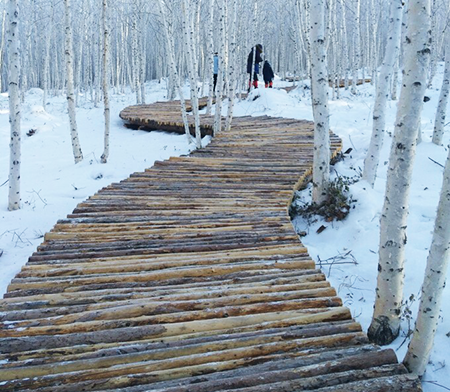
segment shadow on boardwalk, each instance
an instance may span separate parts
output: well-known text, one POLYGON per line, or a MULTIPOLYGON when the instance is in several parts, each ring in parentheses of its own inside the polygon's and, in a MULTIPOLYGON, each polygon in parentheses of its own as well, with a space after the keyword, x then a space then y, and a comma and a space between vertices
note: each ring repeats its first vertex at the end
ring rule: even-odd
MULTIPOLYGON (((221 133, 205 148, 186 156, 155 163, 153 167, 103 189, 78 206, 67 218, 58 222, 10 285, 0 305, 2 328, 0 332, 0 391, 115 391, 204 392, 221 391, 252 392, 316 390, 321 391, 421 391, 418 380, 407 374, 392 350, 383 350, 368 343, 367 338, 312 260, 294 232, 287 213, 287 206, 298 183, 310 173, 313 149, 313 123, 283 118, 245 117, 235 119, 231 131, 221 133)), ((120 116, 137 125, 156 123, 181 128, 178 105, 160 104, 126 108, 120 116)), ((340 147, 340 141, 333 135, 332 144, 335 153, 340 147)), ((202 117, 205 129, 209 121, 202 117)))

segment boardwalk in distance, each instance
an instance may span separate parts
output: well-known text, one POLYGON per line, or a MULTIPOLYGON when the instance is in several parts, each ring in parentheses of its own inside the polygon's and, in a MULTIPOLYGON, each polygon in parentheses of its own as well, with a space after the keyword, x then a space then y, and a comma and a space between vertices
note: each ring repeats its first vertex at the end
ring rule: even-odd
MULTIPOLYGON (((78 206, 67 218, 58 222, 10 285, 4 299, 0 303, 0 391, 119 391, 198 392, 231 391, 239 392, 298 391, 421 391, 420 383, 399 364, 392 350, 383 350, 371 344, 309 256, 292 228, 287 211, 293 191, 310 173, 313 147, 313 124, 305 121, 265 117, 235 118, 231 131, 221 133, 206 147, 187 156, 156 163, 152 168, 103 189, 78 206)), ((121 115, 128 123, 151 129, 183 130, 177 103, 157 103, 126 108, 121 115)), ((211 119, 202 116, 203 132, 211 132, 211 119)), ((333 152, 340 148, 340 140, 332 135, 333 152)))

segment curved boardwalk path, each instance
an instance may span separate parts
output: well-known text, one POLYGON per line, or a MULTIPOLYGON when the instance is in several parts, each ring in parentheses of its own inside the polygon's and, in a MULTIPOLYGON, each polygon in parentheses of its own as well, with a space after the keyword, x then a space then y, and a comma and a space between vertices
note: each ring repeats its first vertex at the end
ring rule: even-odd
MULTIPOLYGON (((103 189, 78 206, 67 218, 58 222, 10 285, 7 293, 0 304, 2 328, 0 334, 0 391, 109 391, 202 392, 225 391, 245 392, 292 391, 421 391, 418 379, 408 375, 391 350, 382 350, 368 343, 367 338, 312 260, 294 232, 287 213, 287 207, 297 182, 309 174, 312 156, 312 123, 282 118, 244 117, 235 119, 231 131, 220 134, 205 148, 190 155, 156 163, 152 168, 103 189)), ((130 107, 121 112, 121 117, 138 126, 179 129, 181 125, 177 103, 159 103, 151 105, 130 107)), ((208 132, 210 119, 202 117, 203 131, 208 132)), ((340 140, 332 136, 334 152, 340 148, 340 140)))

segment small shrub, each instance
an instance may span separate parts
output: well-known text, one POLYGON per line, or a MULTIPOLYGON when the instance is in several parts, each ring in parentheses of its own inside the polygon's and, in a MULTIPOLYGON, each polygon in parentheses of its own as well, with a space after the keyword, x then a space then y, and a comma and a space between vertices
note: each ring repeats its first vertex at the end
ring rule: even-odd
POLYGON ((301 216, 310 223, 315 215, 320 215, 328 222, 335 220, 344 220, 356 201, 349 192, 349 186, 358 181, 360 177, 359 176, 351 177, 338 176, 335 180, 331 181, 328 188, 325 201, 319 205, 313 202, 309 203, 303 203, 303 205, 299 205, 300 201, 298 196, 295 196, 289 212, 292 219, 296 216, 301 216))

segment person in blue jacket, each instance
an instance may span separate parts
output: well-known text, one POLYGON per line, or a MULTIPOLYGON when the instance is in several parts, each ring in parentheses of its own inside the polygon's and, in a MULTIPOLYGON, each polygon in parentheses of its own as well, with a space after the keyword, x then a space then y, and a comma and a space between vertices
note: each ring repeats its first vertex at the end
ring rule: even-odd
POLYGON ((263 68, 262 73, 263 71, 263 77, 265 84, 265 88, 272 88, 273 86, 274 73, 272 68, 270 64, 266 59, 263 64, 263 68))
POLYGON ((261 44, 257 44, 255 47, 254 46, 248 56, 247 65, 247 72, 249 75, 249 86, 248 91, 249 93, 252 85, 256 88, 258 88, 258 76, 260 64, 262 61, 261 53, 263 48, 261 44), (252 71, 252 69, 253 57, 255 56, 254 62, 254 67, 252 71), (252 80, 252 72, 253 74, 253 83, 252 80), (254 54, 254 50, 256 49, 255 55, 254 54))

